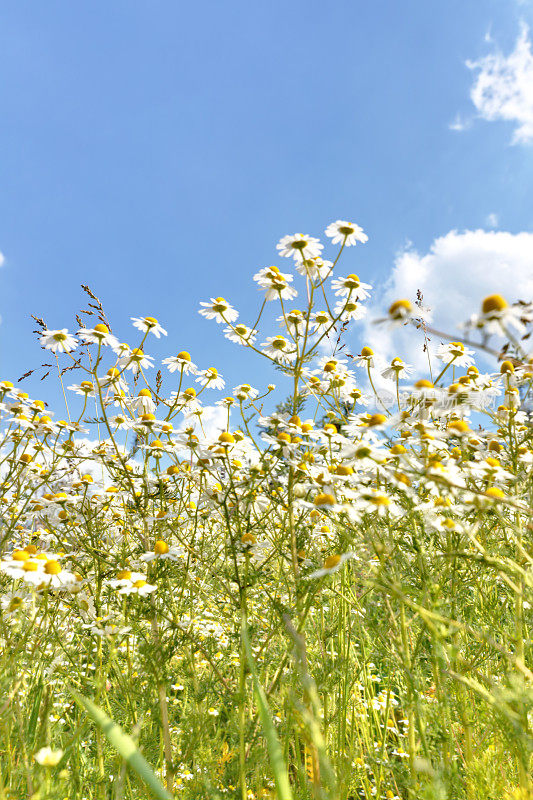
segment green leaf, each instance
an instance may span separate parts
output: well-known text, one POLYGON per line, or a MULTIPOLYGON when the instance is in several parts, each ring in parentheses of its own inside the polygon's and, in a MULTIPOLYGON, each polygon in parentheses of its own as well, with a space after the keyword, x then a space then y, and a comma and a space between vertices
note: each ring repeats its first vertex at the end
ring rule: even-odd
POLYGON ((133 739, 100 708, 91 701, 71 688, 68 689, 78 704, 84 708, 111 744, 138 776, 151 790, 153 796, 159 800, 172 800, 172 797, 163 786, 154 772, 139 750, 133 739))
POLYGON ((289 782, 287 768, 284 760, 281 746, 279 742, 264 690, 259 681, 256 668, 251 653, 246 623, 243 618, 242 627, 242 635, 248 663, 252 677, 262 727, 266 738, 268 754, 273 772, 278 800, 292 800, 292 793, 289 782))

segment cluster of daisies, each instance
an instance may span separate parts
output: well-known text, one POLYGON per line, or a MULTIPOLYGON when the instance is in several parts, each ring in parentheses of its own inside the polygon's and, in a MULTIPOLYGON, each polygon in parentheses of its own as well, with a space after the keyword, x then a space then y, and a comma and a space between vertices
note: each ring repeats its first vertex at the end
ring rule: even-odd
MULTIPOLYGON (((219 662, 238 670, 240 609, 234 602, 236 587, 247 587, 259 658, 280 659, 280 649, 270 645, 280 624, 274 609, 291 607, 297 594, 335 585, 338 573, 372 577, 384 571, 382 552, 370 547, 365 532, 403 530, 396 546, 413 549, 412 524, 402 528, 405 519, 414 520, 435 552, 441 554, 453 534, 473 559, 490 557, 478 528, 479 514, 495 511, 527 521, 530 513, 528 490, 533 459, 529 405, 533 389, 533 358, 526 339, 533 313, 531 304, 511 305, 497 293, 482 300, 480 311, 467 322, 468 342, 444 340, 432 351, 434 378, 421 377, 399 356, 385 361, 369 343, 350 356, 337 343, 350 324, 364 317, 372 288, 355 274, 337 275, 337 263, 343 250, 368 241, 363 229, 342 219, 326 227, 326 235, 339 250, 333 261, 322 258, 323 243, 302 233, 283 237, 277 247, 280 257, 292 258, 306 297, 301 309, 287 306, 298 296, 294 274, 270 265, 253 275, 265 302, 252 326, 240 322, 238 312, 221 296, 201 303, 199 314, 222 325, 227 339, 253 350, 282 370, 297 388, 289 410, 265 413, 273 403, 274 384, 261 389, 244 382, 234 387, 230 395, 204 405, 204 398, 226 386, 216 367, 199 368, 185 349, 161 361, 171 388, 163 393, 161 380, 152 378, 155 359, 144 351, 150 336, 168 335, 154 316, 131 318, 139 341, 133 346, 118 340, 102 314, 91 328, 42 330, 39 344, 59 356, 81 379, 69 385, 69 419, 56 419, 52 411, 7 380, 0 381, 2 431, 0 588, 3 612, 12 630, 38 617, 40 608, 53 601, 64 616, 73 647, 78 635, 112 642, 141 671, 142 659, 131 656, 143 639, 132 631, 132 620, 143 620, 149 628, 159 614, 159 632, 195 642, 198 673, 217 671, 219 662), (483 347, 491 335, 509 338, 511 345, 493 369, 478 370, 472 336, 478 332, 483 347), (268 302, 279 301, 279 333, 262 334, 263 310, 268 302), (214 403, 219 427, 208 423, 214 403)), ((392 326, 427 323, 429 315, 411 300, 400 299, 392 304, 381 322, 392 326)), ((389 694, 360 695, 353 700, 357 715, 392 709, 398 701, 389 694)), ((398 723, 392 759, 403 760, 404 723, 398 723)), ((319 611, 322 601, 311 601, 310 619, 319 611)))

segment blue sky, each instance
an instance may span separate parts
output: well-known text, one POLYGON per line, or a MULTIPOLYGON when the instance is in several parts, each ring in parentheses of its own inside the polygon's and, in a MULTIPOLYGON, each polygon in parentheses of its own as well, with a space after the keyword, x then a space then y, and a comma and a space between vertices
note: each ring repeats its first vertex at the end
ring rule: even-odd
MULTIPOLYGON (((31 313, 44 317, 51 328, 77 328, 72 314, 85 304, 79 285, 86 282, 102 299, 120 339, 133 342, 129 317, 148 314, 157 317, 169 330, 169 338, 151 352, 169 355, 187 348, 201 367, 216 365, 232 385, 242 381, 266 382, 262 364, 222 338, 219 327, 197 315, 199 301, 222 293, 249 323, 260 297, 250 277, 261 266, 280 263, 274 247, 281 235, 298 231, 320 236, 328 222, 341 218, 361 223, 371 239, 365 246, 348 250, 342 273, 354 271, 379 288, 388 279, 400 251, 410 243, 421 254, 428 253, 434 240, 453 231, 497 228, 514 235, 533 230, 533 151, 529 141, 512 144, 514 122, 482 119, 469 97, 475 73, 464 65, 495 51, 512 53, 523 22, 533 24, 533 5, 510 0, 331 2, 219 2, 185 3, 174 0, 93 0, 89 3, 13 1, 0 4, 0 249, 5 259, 0 271, 0 353, 2 377, 13 379, 40 362, 42 354, 32 335, 31 313), (449 129, 458 114, 463 131, 449 129)), ((24 386, 32 395, 56 402, 57 385, 32 378, 24 386)))

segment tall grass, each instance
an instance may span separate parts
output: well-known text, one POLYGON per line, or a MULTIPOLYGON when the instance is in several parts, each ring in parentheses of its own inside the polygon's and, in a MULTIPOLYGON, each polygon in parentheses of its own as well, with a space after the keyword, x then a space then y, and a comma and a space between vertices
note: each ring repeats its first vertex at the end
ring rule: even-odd
POLYGON ((265 359, 265 384, 276 367, 280 390, 240 385, 218 403, 225 422, 215 429, 202 425, 223 380, 214 368, 199 370, 185 351, 164 361, 164 378, 147 354, 151 337, 165 334, 153 317, 134 319, 137 343, 132 348, 116 339, 99 299, 85 286, 90 306, 77 316, 78 333, 50 329, 38 318, 40 344, 48 351, 67 403, 66 420, 55 420, 53 413, 7 380, 0 382, 1 448, 0 798, 94 800, 156 797, 366 799, 457 800, 531 798, 533 671, 530 631, 533 596, 532 431, 527 407, 532 389, 531 305, 509 305, 500 294, 485 298, 459 343, 433 329, 421 304, 398 299, 379 325, 412 326, 428 353, 433 378, 413 374, 398 356, 388 364, 368 345, 350 354, 351 327, 364 313, 369 287, 356 276, 340 274, 339 256, 352 260, 346 248, 367 238, 357 226, 338 221, 326 231, 338 248, 334 262, 322 261, 320 244, 310 237, 284 237, 278 250, 294 259, 296 273, 264 268, 254 276, 265 300, 244 326, 224 297, 203 303, 201 314, 223 324, 224 335, 265 359), (266 336, 270 303, 278 305, 280 326, 266 336), (487 365, 482 373, 474 366, 474 349, 487 365), (300 310, 291 306, 299 280, 300 310))

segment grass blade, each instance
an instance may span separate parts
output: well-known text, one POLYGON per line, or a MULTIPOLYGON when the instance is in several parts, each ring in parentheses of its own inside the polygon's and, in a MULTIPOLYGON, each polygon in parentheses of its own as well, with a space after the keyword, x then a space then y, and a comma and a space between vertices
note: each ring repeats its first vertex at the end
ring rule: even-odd
POLYGON ((262 727, 266 738, 268 754, 273 772, 278 800, 292 800, 292 793, 288 777, 288 772, 284 760, 281 746, 279 742, 264 690, 259 681, 252 655, 245 621, 243 619, 242 630, 242 635, 248 663, 252 677, 262 727))
POLYGON ((172 800, 172 797, 163 786, 151 767, 142 755, 132 738, 100 708, 87 698, 70 688, 69 690, 78 704, 83 707, 107 738, 110 743, 144 783, 150 788, 153 795, 158 800, 172 800))

